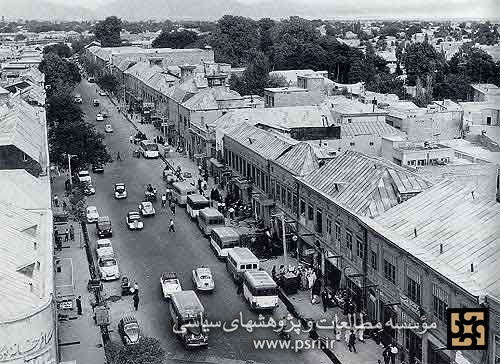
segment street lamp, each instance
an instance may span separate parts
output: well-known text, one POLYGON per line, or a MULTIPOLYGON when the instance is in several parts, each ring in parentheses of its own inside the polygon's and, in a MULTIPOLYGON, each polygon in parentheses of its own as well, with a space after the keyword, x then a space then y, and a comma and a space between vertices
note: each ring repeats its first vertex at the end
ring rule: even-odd
POLYGON ((68 161, 69 178, 70 184, 71 189, 73 186, 72 178, 71 165, 71 159, 72 157, 76 157, 78 155, 74 155, 68 154, 67 153, 68 161))

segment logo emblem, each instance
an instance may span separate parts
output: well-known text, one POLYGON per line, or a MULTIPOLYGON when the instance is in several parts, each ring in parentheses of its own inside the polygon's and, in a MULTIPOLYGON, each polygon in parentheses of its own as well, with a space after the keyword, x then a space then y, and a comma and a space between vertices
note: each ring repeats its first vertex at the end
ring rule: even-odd
POLYGON ((488 350, 488 310, 485 308, 447 308, 447 315, 448 322, 447 331, 447 348, 450 350, 488 350))

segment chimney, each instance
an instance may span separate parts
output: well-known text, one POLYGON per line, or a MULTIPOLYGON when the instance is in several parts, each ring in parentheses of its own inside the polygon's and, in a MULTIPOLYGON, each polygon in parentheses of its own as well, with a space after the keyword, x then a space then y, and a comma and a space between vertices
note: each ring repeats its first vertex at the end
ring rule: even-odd
POLYGON ((29 282, 30 292, 33 292, 33 283, 31 282, 29 282))
POLYGON ((474 272, 474 266, 472 262, 471 265, 471 272, 474 272))
POLYGON ((441 242, 440 247, 440 254, 443 254, 443 245, 441 242))
POLYGON ((37 248, 37 243, 36 240, 33 244, 34 248, 35 251, 37 248))
POLYGON ((196 67, 195 65, 181 65, 179 67, 181 71, 180 78, 181 76, 181 81, 183 81, 188 77, 193 75, 196 67))
POLYGON ((211 75, 206 75, 206 76, 208 83, 208 87, 212 88, 217 87, 225 87, 227 75, 223 74, 215 74, 211 75))
POLYGON ((414 228, 414 237, 417 238, 418 237, 417 230, 418 229, 414 228))

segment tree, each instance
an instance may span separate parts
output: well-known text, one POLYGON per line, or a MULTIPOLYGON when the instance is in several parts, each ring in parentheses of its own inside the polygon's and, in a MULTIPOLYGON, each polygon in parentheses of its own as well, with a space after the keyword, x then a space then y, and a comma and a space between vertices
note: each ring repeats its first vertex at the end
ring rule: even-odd
POLYGON ((382 93, 387 94, 389 93, 396 94, 398 97, 403 98, 405 93, 404 89, 404 85, 403 81, 398 78, 394 75, 384 73, 380 73, 375 75, 373 81, 366 83, 366 89, 370 91, 382 93))
POLYGON ((387 48, 387 42, 385 37, 384 36, 380 36, 376 43, 376 47, 381 51, 385 51, 387 48))
POLYGON ((98 22, 95 26, 95 36, 100 42, 103 47, 117 47, 121 45, 120 33, 122 29, 122 20, 114 16, 109 16, 105 20, 98 22))
POLYGON ((82 79, 77 66, 74 63, 60 57, 55 53, 50 52, 44 55, 43 61, 39 64, 39 70, 45 74, 45 83, 48 87, 48 96, 64 89, 71 88, 82 79))
POLYGON ((153 48, 184 48, 190 44, 196 41, 198 36, 194 31, 183 30, 179 31, 167 32, 163 31, 157 38, 153 40, 152 44, 153 48))
POLYGON ((83 122, 83 113, 80 108, 77 104, 73 103, 70 94, 71 90, 67 90, 62 92, 53 94, 47 98, 47 121, 49 122, 49 126, 55 125, 56 123, 79 122, 83 122))
POLYGON ((22 41, 26 39, 27 37, 23 34, 16 34, 14 38, 15 41, 22 41))
POLYGON ((500 35, 495 29, 493 29, 489 21, 478 25, 474 33, 473 38, 473 42, 486 45, 494 45, 498 43, 500 35))
POLYGON ((403 61, 407 74, 407 81, 409 85, 415 85, 417 76, 421 76, 426 77, 427 74, 430 74, 442 67, 443 67, 444 61, 434 48, 434 47, 425 42, 423 43, 414 43, 407 46, 403 57, 403 61))
POLYGON ((361 61, 357 60, 351 64, 349 71, 349 82, 352 83, 356 83, 362 81, 364 78, 363 65, 361 61))
POLYGON ((102 71, 100 66, 90 58, 83 58, 82 60, 83 62, 82 63, 83 67, 88 75, 92 76, 96 76, 97 75, 102 71))
POLYGON ((59 57, 63 58, 67 58, 71 56, 72 54, 72 50, 66 44, 62 43, 56 43, 58 44, 48 45, 43 48, 43 53, 45 54, 50 53, 54 53, 58 55, 59 57))
POLYGON ((162 364, 164 359, 165 353, 159 341, 154 338, 143 337, 138 344, 124 346, 118 353, 115 359, 115 364, 162 364))
POLYGON ((264 88, 267 87, 269 80, 269 74, 270 68, 269 61, 266 55, 261 52, 259 52, 252 63, 247 68, 239 79, 233 79, 232 84, 230 84, 231 88, 243 95, 263 95, 264 88))
POLYGON ((271 48, 273 44, 272 35, 272 29, 276 26, 276 22, 269 18, 263 18, 258 21, 259 30, 260 38, 260 42, 259 46, 261 51, 269 57, 270 56, 271 48))
POLYGON ((98 83, 100 87, 109 92, 115 93, 118 90, 119 82, 115 76, 113 74, 109 73, 105 73, 97 79, 97 83, 98 83))
POLYGON ((443 99, 450 99, 455 101, 460 100, 468 100, 468 92, 470 85, 471 81, 467 76, 456 74, 449 74, 444 81, 436 84, 433 90, 433 95, 434 99, 442 100, 443 99))
POLYGON ((496 82, 497 77, 499 70, 492 57, 488 53, 481 49, 465 43, 456 54, 454 54, 449 63, 450 73, 461 74, 469 78, 473 82, 496 82))
POLYGON ((275 88, 284 87, 288 86, 288 83, 284 76, 280 75, 277 75, 273 74, 275 75, 270 75, 266 86, 268 88, 275 88))

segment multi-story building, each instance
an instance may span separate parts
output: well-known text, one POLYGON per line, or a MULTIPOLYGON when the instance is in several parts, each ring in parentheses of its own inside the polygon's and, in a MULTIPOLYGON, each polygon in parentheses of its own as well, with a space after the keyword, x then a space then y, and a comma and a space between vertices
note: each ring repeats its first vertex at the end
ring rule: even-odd
POLYGON ((331 108, 335 124, 347 124, 359 121, 386 121, 387 111, 380 109, 374 104, 366 104, 357 100, 349 99, 344 96, 330 96, 325 101, 325 105, 331 108))

